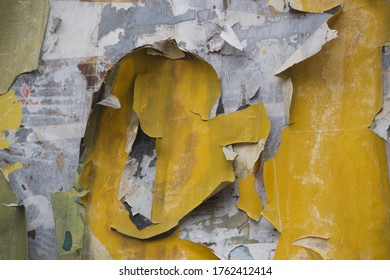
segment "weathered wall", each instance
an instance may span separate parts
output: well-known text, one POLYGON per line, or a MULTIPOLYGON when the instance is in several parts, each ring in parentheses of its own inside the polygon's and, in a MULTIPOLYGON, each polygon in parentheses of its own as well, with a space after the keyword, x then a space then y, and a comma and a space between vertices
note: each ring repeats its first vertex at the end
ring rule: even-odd
MULTIPOLYGON (((214 105, 213 114, 232 113, 247 106, 263 102, 271 125, 271 130, 252 180, 264 205, 268 205, 263 182, 263 164, 277 154, 280 145, 282 129, 293 123, 292 127, 302 125, 301 116, 307 113, 309 122, 318 122, 319 127, 338 123, 332 118, 335 114, 320 110, 310 113, 312 106, 332 108, 341 102, 334 98, 326 104, 321 104, 322 86, 315 79, 316 71, 328 69, 323 78, 331 96, 336 86, 342 87, 357 80, 338 80, 330 74, 345 75, 350 72, 348 65, 341 69, 340 60, 357 60, 361 58, 349 57, 350 48, 359 46, 351 41, 345 44, 345 37, 354 35, 365 36, 371 30, 353 30, 345 27, 354 26, 360 15, 346 16, 351 1, 328 1, 323 6, 303 1, 232 1, 222 0, 170 1, 166 0, 148 1, 62 1, 50 0, 49 14, 37 70, 18 76, 12 85, 22 109, 21 128, 5 133, 10 148, 0 150, 0 166, 21 162, 23 167, 9 174, 9 181, 20 202, 26 207, 29 255, 33 259, 58 259, 57 242, 51 198, 52 193, 67 191, 72 188, 79 162, 80 143, 86 128, 94 92, 98 91, 108 70, 124 56, 135 48, 173 37, 179 46, 201 57, 215 69, 221 88, 221 97, 214 105), (289 67, 314 55, 314 57, 284 72, 289 67), (311 98, 303 108, 298 107, 305 98, 311 98), (334 15, 341 8, 334 8, 344 2, 340 12, 334 15), (310 92, 310 97, 305 97, 304 92, 310 92), (337 52, 333 61, 328 60, 337 52)), ((199 206, 181 221, 177 237, 210 247, 220 258, 243 258, 272 259, 279 233, 264 217, 257 221, 235 206, 240 196, 236 182, 199 206)), ((325 178, 332 160, 323 160, 339 142, 323 146, 315 139, 307 138, 308 146, 303 145, 303 134, 295 133, 296 139, 283 138, 282 147, 274 160, 286 161, 277 173, 284 179, 282 194, 305 184, 315 188, 316 167, 325 178), (292 162, 304 163, 306 154, 308 166, 305 170, 291 168, 292 162), (325 154, 319 157, 311 153, 318 148, 325 154), (295 179, 297 187, 288 185, 295 179)), ((380 45, 390 38, 385 24, 382 30, 376 30, 375 38, 384 37, 379 44, 369 46, 368 52, 377 52, 375 59, 367 58, 371 66, 357 65, 360 75, 368 75, 371 68, 376 69, 375 108, 368 112, 367 104, 374 99, 353 95, 355 88, 338 92, 347 104, 361 104, 360 112, 366 112, 369 116, 363 126, 368 128, 381 106, 380 69, 380 45)), ((372 128, 377 133, 387 140, 388 119, 386 98, 388 94, 388 51, 385 47, 383 63, 385 106, 372 128)), ((381 146, 373 160, 380 158, 381 164, 379 175, 384 181, 382 188, 385 193, 388 189, 384 142, 378 138, 371 149, 381 146)), ((370 12, 374 5, 383 5, 384 14, 390 8, 380 0, 374 4, 358 1, 360 13, 370 12)), ((371 81, 362 80, 359 88, 371 91, 371 81)), ((359 107, 354 105, 352 109, 340 107, 340 113, 348 115, 359 107)), ((105 258, 104 249, 89 248, 95 255, 105 258)), ((148 164, 145 174, 155 173, 155 166, 148 164)), ((268 179, 268 195, 274 189, 272 179, 268 179)), ((152 153, 142 160, 153 161, 156 153, 152 153)), ((372 257, 375 255, 353 255, 352 258, 372 257)), ((341 195, 351 197, 350 193, 346 194, 333 193, 330 197, 341 195)), ((377 21, 382 20, 382 15, 372 14, 377 21)), ((270 218, 274 225, 282 232, 282 227, 270 218)), ((0 58, 8 63, 12 61, 9 56, 0 58)), ((363 184, 378 185, 374 179, 363 184)), ((358 157, 356 164, 367 159, 358 157)), ((385 221, 377 226, 383 230, 385 221)), ((341 181, 336 179, 335 185, 339 186, 341 181)), ((362 204, 370 198, 364 196, 362 204)), ((290 125, 283 135, 292 129, 290 125)), ((322 234, 323 239, 332 237, 322 234)), ((35 38, 34 44, 42 42, 35 38)), ((354 165, 351 170, 360 170, 354 165)), ((351 184, 352 193, 356 184, 351 184)), ((298 194, 296 200, 303 199, 298 194)))

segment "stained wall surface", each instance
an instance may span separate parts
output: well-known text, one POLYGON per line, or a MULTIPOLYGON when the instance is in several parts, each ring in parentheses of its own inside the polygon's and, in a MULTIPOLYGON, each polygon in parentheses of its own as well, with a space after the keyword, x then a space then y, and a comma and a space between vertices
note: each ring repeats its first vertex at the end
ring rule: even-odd
MULTIPOLYGON (((1 44, 1 73, 12 73, 1 80, 0 111, 0 167, 5 179, 0 188, 11 198, 8 183, 17 197, 6 202, 10 215, 21 217, 12 226, 26 227, 27 241, 20 242, 20 256, 37 259, 80 258, 102 259, 117 258, 150 259, 248 258, 259 259, 386 259, 390 258, 389 221, 390 200, 387 157, 389 118, 389 65, 390 12, 389 1, 380 0, 336 1, 271 0, 247 1, 200 0, 114 1, 50 1, 34 16, 35 34, 26 32, 28 17, 21 19, 17 34, 29 34, 1 44), (27 54, 23 49, 8 50, 15 40, 27 42, 33 51, 27 54)), ((36 1, 30 0, 22 7, 8 3, 7 9, 23 13, 34 12, 36 1)), ((2 252, 2 258, 17 256, 2 252)))

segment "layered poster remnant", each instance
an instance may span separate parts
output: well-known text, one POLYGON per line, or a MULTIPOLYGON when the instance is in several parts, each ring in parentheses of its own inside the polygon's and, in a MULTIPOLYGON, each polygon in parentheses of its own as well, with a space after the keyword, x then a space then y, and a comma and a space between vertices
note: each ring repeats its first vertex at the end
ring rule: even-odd
MULTIPOLYGON (((338 31, 339 38, 324 46, 322 52, 292 67, 288 73, 291 77, 294 88, 291 110, 290 125, 283 131, 281 145, 276 156, 265 165, 265 181, 268 197, 268 204, 264 214, 281 232, 275 257, 281 259, 390 259, 390 237, 387 233, 390 228, 389 217, 390 195, 385 142, 369 129, 371 122, 382 106, 381 46, 388 40, 390 33, 390 4, 383 1, 344 1, 342 11, 329 20, 330 27, 338 31)), ((311 3, 310 8, 319 9, 321 5, 314 7, 311 3)))
MULTIPOLYGON (((164 243, 175 236, 163 238, 163 234, 170 236, 181 219, 201 203, 235 179, 232 159, 226 158, 222 147, 236 143, 265 143, 270 129, 270 125, 263 105, 259 103, 237 112, 209 117, 213 105, 220 95, 220 85, 216 74, 210 65, 200 58, 179 48, 172 39, 139 48, 124 57, 110 72, 99 93, 101 95, 91 114, 83 147, 79 185, 89 192, 84 198, 87 213, 85 218, 92 235, 106 248, 110 255, 116 258, 155 258, 159 259, 172 258, 214 258, 213 254, 188 241, 183 241, 176 237, 175 243, 168 246, 164 243), (152 143, 151 150, 155 151, 154 159, 150 160, 146 149, 130 144, 138 142, 134 131, 143 135, 145 145, 152 143), (160 238, 152 243, 139 241, 125 236, 141 239, 160 238), (108 99, 116 100, 120 106, 114 106, 110 103, 102 102, 108 99), (140 127, 134 129, 134 122, 138 122, 140 127), (151 247, 146 256, 145 246, 151 247), (147 161, 148 166, 144 166, 143 161, 147 161)), ((61 221, 69 219, 69 216, 55 218, 61 221)))
MULTIPOLYGON (((1 166, 0 169, 0 259, 27 259, 27 240, 26 219, 26 215, 24 206, 20 204, 15 194, 8 183, 8 176, 15 170, 21 168, 20 162, 13 164, 9 163, 1 166)), ((17 100, 13 91, 0 95, 0 149, 5 149, 9 147, 9 143, 7 139, 7 134, 19 127, 21 120, 21 105, 17 103, 17 100)))
POLYGON ((0 70, 0 94, 5 93, 11 86, 16 76, 24 72, 35 70, 38 66, 38 59, 40 52, 48 15, 49 5, 47 0, 31 0, 23 1, 3 0, 0 4, 0 32, 1 36, 0 49, 0 59, 1 63, 0 70))
POLYGON ((1 208, 0 255, 2 259, 263 259, 390 259, 389 221, 390 199, 388 172, 389 80, 390 3, 384 0, 325 0, 194 1, 190 0, 42 1, 27 0, 1 2, 0 85, 0 196, 1 208))

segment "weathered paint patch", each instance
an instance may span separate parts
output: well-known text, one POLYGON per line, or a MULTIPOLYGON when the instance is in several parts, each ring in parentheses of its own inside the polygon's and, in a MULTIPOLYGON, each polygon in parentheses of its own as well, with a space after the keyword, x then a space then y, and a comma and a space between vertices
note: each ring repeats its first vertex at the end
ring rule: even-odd
POLYGON ((100 123, 96 131, 93 142, 87 141, 84 171, 81 176, 81 184, 90 189, 87 216, 92 232, 106 247, 112 256, 129 256, 135 249, 131 247, 119 254, 106 238, 108 233, 118 240, 126 238, 111 231, 110 227, 124 234, 144 239, 163 233, 176 225, 184 216, 221 187, 221 183, 234 180, 232 162, 225 159, 222 147, 237 142, 256 142, 265 137, 270 129, 263 105, 258 104, 238 112, 226 115, 220 115, 208 121, 209 112, 220 94, 219 82, 212 68, 206 62, 186 52, 184 59, 168 59, 150 52, 151 46, 135 50, 122 60, 111 94, 117 97, 124 106, 119 109, 100 107, 100 123), (126 160, 127 127, 133 115, 131 105, 134 97, 134 111, 136 111, 142 130, 151 137, 157 137, 156 142, 157 158, 151 217, 152 225, 145 225, 141 231, 129 218, 129 209, 117 199, 117 193, 108 204, 99 197, 102 189, 106 201, 108 188, 114 195, 118 190, 126 160), (115 135, 116 144, 112 145, 109 135, 115 135), (104 217, 104 213, 112 212, 110 216, 104 217), (245 126, 240 125, 246 122, 245 126))
POLYGON ((305 12, 317 13, 321 13, 332 9, 338 6, 344 2, 346 1, 341 0, 319 0, 315 1, 305 0, 288 0, 289 4, 293 9, 305 12))
POLYGON ((239 196, 239 200, 237 202, 237 207, 247 213, 250 218, 256 221, 259 221, 261 217, 261 212, 263 209, 263 204, 256 190, 255 178, 255 174, 250 173, 246 177, 242 179, 238 179, 239 196))
POLYGON ((337 38, 337 31, 329 28, 327 23, 322 24, 318 29, 304 42, 302 46, 298 48, 286 62, 277 70, 275 74, 279 74, 287 69, 292 66, 314 55, 320 51, 323 45, 332 40, 337 38))
POLYGON ((22 206, 18 206, 19 202, 15 194, 12 190, 2 172, 0 170, 0 259, 4 260, 27 259, 28 254, 27 243, 27 238, 26 219, 25 208, 22 206))
POLYGON ((240 196, 237 202, 237 207, 246 212, 249 217, 255 221, 259 221, 261 216, 261 212, 263 209, 263 204, 256 189, 255 177, 260 165, 260 155, 264 149, 265 142, 268 136, 270 129, 270 125, 264 124, 264 135, 261 136, 264 138, 255 144, 234 144, 234 150, 237 154, 237 157, 233 160, 234 171, 237 178, 238 187, 240 196))
POLYGON ((83 247, 84 231, 85 233, 84 222, 84 216, 85 208, 80 200, 87 192, 74 188, 70 191, 66 192, 60 192, 51 194, 51 201, 54 215, 56 230, 56 235, 58 246, 58 253, 60 257, 67 254, 73 254, 75 259, 80 255, 83 247))
MULTIPOLYGON (((152 214, 152 219, 160 222, 162 226, 147 228, 139 231, 130 220, 128 210, 117 198, 117 194, 127 156, 125 152, 127 139, 127 129, 132 113, 132 91, 135 90, 135 107, 141 126, 145 132, 151 136, 158 137, 157 141, 174 139, 169 136, 176 131, 176 139, 180 138, 180 130, 175 129, 176 125, 185 124, 186 118, 194 125, 198 124, 200 131, 204 130, 205 136, 209 130, 215 131, 215 150, 221 154, 217 159, 227 163, 222 151, 222 146, 238 141, 247 141, 254 142, 258 140, 257 133, 261 129, 256 118, 261 106, 254 106, 236 114, 249 117, 249 125, 244 127, 244 136, 237 139, 238 132, 234 129, 227 135, 222 132, 227 130, 220 126, 225 123, 238 128, 232 115, 221 116, 206 122, 210 110, 219 95, 219 87, 218 80, 207 63, 203 62, 198 58, 187 53, 184 60, 173 60, 148 54, 147 47, 133 52, 122 60, 111 94, 118 97, 121 103, 127 105, 117 109, 106 107, 95 107, 101 111, 99 129, 90 135, 92 141, 87 141, 85 161, 85 166, 80 179, 81 184, 89 188, 91 195, 87 196, 88 204, 87 219, 93 233, 104 245, 110 254, 116 258, 128 257, 133 258, 139 255, 139 250, 147 246, 164 242, 165 254, 171 250, 182 251, 179 256, 177 252, 168 258, 214 258, 206 249, 187 241, 181 241, 174 235, 161 241, 143 242, 127 238, 111 230, 111 223, 115 229, 127 234, 134 235, 141 238, 151 237, 167 230, 176 224, 181 218, 205 199, 217 188, 221 181, 218 176, 216 183, 212 184, 213 188, 195 197, 188 196, 193 202, 183 204, 181 211, 175 213, 168 209, 165 216, 172 219, 163 221, 165 217, 154 208, 152 214), (186 79, 169 82, 171 75, 167 75, 176 71, 188 79, 186 68, 189 75, 194 75, 198 71, 195 88, 191 88, 191 83, 185 83, 186 79), (125 249, 117 247, 118 242, 125 242, 129 244, 144 244, 139 246, 130 246, 125 249), (167 95, 173 103, 177 103, 177 110, 172 110, 172 106, 164 105, 167 95), (115 146, 104 131, 106 126, 115 136, 115 146), (146 85, 154 89, 158 89, 156 98, 147 98, 152 92, 146 85), (192 102, 191 95, 194 90, 199 92, 197 102, 192 102), (137 80, 152 74, 153 78, 146 80, 141 84, 137 80), (148 74, 139 74, 159 68, 160 71, 158 77, 153 71, 148 74), (169 87, 157 85, 158 81, 168 81, 169 87), (173 122, 170 126, 160 123, 164 119, 173 122), (108 187, 98 188, 93 185, 100 182, 108 187), (113 196, 111 201, 107 200, 109 188, 113 196), (113 213, 103 219, 102 214, 108 214, 107 210, 113 213), (171 238, 177 245, 169 247, 171 238), (149 107, 156 102, 160 103, 159 107, 149 107), (185 251, 195 245, 196 251, 185 251), (114 127, 112 122, 104 122, 105 119, 114 120, 114 127), (102 190, 104 194, 104 200, 99 198, 102 190), (137 90, 142 90, 145 94, 140 96, 137 90), (169 92, 182 94, 166 95, 169 92), (175 117, 169 114, 182 114, 175 117), (139 108, 137 104, 146 104, 139 108), (109 152, 113 147, 117 151, 109 152), (111 183, 104 183, 108 178, 111 183), (155 123, 148 121, 152 118, 155 123), (210 126, 201 127, 210 123, 210 126)), ((155 186, 159 186, 159 166, 157 161, 157 173, 155 186)), ((234 174, 230 163, 230 174, 226 180, 234 180, 234 174)), ((162 255, 149 252, 147 258, 154 256, 162 259, 162 255)), ((156 189, 154 189, 154 205, 163 206, 155 197, 156 189)), ((157 143, 157 159, 160 150, 159 145, 165 145, 169 142, 157 143)), ((183 148, 197 148, 183 141, 183 148)), ((168 170, 169 160, 165 165, 163 158, 162 170, 168 170)), ((168 153, 164 151, 163 155, 175 154, 168 146, 168 153)), ((193 130, 186 130, 184 125, 183 130, 192 133, 193 130)), ((223 163, 224 168, 228 168, 229 164, 223 163)), ((176 147, 180 147, 180 142, 176 142, 176 147)), ((211 146, 205 150, 212 152, 211 146)), ((165 204, 170 207, 177 207, 173 205, 165 204)), ((89 127, 95 127, 91 122, 89 127)), ((180 154, 186 154, 183 150, 180 154)), ((181 178, 177 176, 174 180, 181 178)))
POLYGON ((390 141, 390 135, 389 131, 390 123, 390 46, 384 46, 382 49, 382 62, 383 94, 382 93, 383 101, 383 105, 381 110, 375 117, 373 122, 370 127, 371 130, 382 138, 388 142, 390 141))
POLYGON ((237 246, 237 247, 230 251, 228 259, 231 260, 253 260, 253 258, 247 246, 241 245, 237 246))
MULTIPOLYGON (((279 144, 279 131, 285 124, 280 79, 272 75, 281 64, 329 15, 323 14, 314 15, 301 13, 279 14, 264 5, 264 1, 248 1, 244 4, 239 1, 229 1, 225 8, 222 1, 213 1, 206 5, 204 1, 179 0, 181 1, 149 1, 148 9, 162 11, 169 18, 173 9, 173 17, 180 18, 176 23, 174 18, 162 19, 166 24, 160 25, 157 21, 150 26, 148 16, 153 17, 153 13, 144 13, 140 18, 130 12, 128 17, 123 11, 136 6, 134 10, 145 8, 144 3, 81 3, 77 1, 51 1, 51 22, 42 52, 56 53, 56 44, 82 43, 79 50, 85 50, 84 44, 99 44, 83 53, 88 57, 101 55, 104 50, 119 42, 115 47, 115 52, 104 52, 110 56, 103 61, 114 61, 136 46, 155 41, 153 37, 159 35, 163 40, 169 36, 177 38, 180 43, 206 59, 216 70, 222 84, 222 95, 219 108, 225 108, 223 112, 232 112, 242 105, 264 101, 268 113, 273 125, 271 136, 265 148, 264 160, 275 152, 279 144), (243 45, 244 52, 239 51, 225 43, 220 52, 208 55, 204 51, 204 40, 221 31, 215 9, 223 10, 230 25, 243 45), (97 41, 97 28, 100 18, 93 15, 74 17, 70 11, 79 10, 78 14, 84 15, 89 13, 83 9, 101 10, 108 4, 111 8, 111 14, 106 14, 100 24, 104 25, 109 22, 113 28, 108 27, 105 34, 97 41), (80 34, 80 26, 83 26, 84 37, 78 41, 68 35, 72 33, 80 34), (115 19, 127 27, 114 26, 115 19), (123 37, 122 29, 128 33, 123 37), (157 30, 149 35, 151 29, 157 30)), ((38 194, 48 196, 48 193, 71 189, 78 158, 79 138, 61 139, 41 142, 31 128, 74 123, 85 123, 90 106, 90 92, 98 90, 92 86, 100 84, 99 78, 84 60, 58 55, 58 60, 45 60, 41 63, 39 72, 20 76, 13 87, 24 105, 23 127, 15 135, 11 132, 8 137, 11 143, 10 150, 0 152, 4 162, 22 161, 24 168, 11 174, 10 181, 18 196, 22 198, 38 194), (30 90, 27 100, 23 99, 24 93, 28 87, 30 90), (86 85, 77 68, 79 68, 86 80, 86 85), (24 82, 27 87, 21 87, 24 82)), ((215 242, 218 252, 227 252, 239 242, 245 244, 252 242, 249 247, 254 258, 269 258, 267 250, 274 246, 275 234, 270 225, 264 224, 263 218, 258 225, 251 220, 239 234, 234 227, 244 224, 248 217, 243 213, 232 222, 225 220, 223 231, 218 235, 218 219, 212 226, 207 226, 206 215, 220 211, 210 206, 207 211, 191 214, 191 218, 187 220, 187 226, 196 227, 190 239, 200 243, 215 242), (197 217, 204 221, 197 226, 197 217), (246 229, 250 229, 251 235, 246 235, 246 229), (226 239, 220 239, 224 234, 227 230, 226 239), (208 236, 214 227, 213 235, 208 236)), ((36 229, 36 238, 29 240, 31 259, 56 258, 56 248, 54 222, 52 227, 40 226, 36 229)), ((228 202, 220 198, 213 201, 229 203, 224 206, 231 213, 239 212, 235 206, 238 195, 234 195, 228 202)), ((33 217, 37 208, 46 211, 47 221, 50 220, 51 207, 40 208, 29 204, 28 210, 33 217)), ((261 171, 256 176, 257 182, 261 181, 261 171)), ((97 67, 106 67, 100 63, 98 58, 97 67)), ((263 192, 261 184, 256 191, 263 192)), ((31 199, 35 203, 39 203, 39 199, 31 199)), ((104 256, 104 249, 98 251, 104 256)), ((226 259, 228 253, 221 253, 226 259)))
POLYGON ((0 96, 0 149, 8 148, 10 143, 6 140, 6 136, 5 131, 8 130, 14 130, 18 129, 21 122, 22 116, 22 106, 17 101, 14 91, 9 91, 9 92, 0 96))
POLYGON ((6 92, 9 88, 17 75, 24 72, 35 70, 38 66, 38 61, 48 15, 48 0, 33 0, 23 1, 3 0, 0 4, 0 32, 1 36, 0 49, 0 94, 6 92), (35 32, 28 32, 33 29, 35 32))
POLYGON ((238 195, 238 191, 236 187, 236 183, 228 186, 217 195, 212 197, 203 203, 198 207, 189 215, 183 219, 180 228, 180 237, 209 247, 222 259, 228 259, 231 250, 240 245, 245 245, 250 251, 254 259, 269 259, 273 256, 269 253, 274 251, 276 246, 275 240, 279 234, 269 222, 263 218, 258 222, 248 218, 247 214, 237 208, 236 204, 238 195))
MULTIPOLYGON (((98 55, 99 51, 100 50, 104 51, 104 46, 99 47, 97 33, 97 26, 100 20, 103 5, 91 3, 71 1, 50 1, 50 18, 57 18, 57 23, 54 28, 46 30, 45 39, 43 49, 42 59, 47 60, 55 59, 80 58, 89 57, 98 55), (78 27, 76 31, 73 24, 78 21, 78 27), (88 21, 82 20, 88 17, 88 21)), ((100 42, 105 44, 109 44, 108 40, 100 42)))
POLYGON ((327 256, 329 249, 328 242, 328 238, 321 237, 315 236, 307 236, 300 238, 292 243, 292 245, 299 246, 307 249, 313 251, 312 253, 320 255, 319 259, 327 260, 328 258, 328 254, 327 256))
POLYGON ((320 53, 289 69, 294 88, 291 110, 291 125, 283 131, 281 146, 276 156, 265 164, 265 182, 268 198, 268 202, 263 215, 274 224, 281 233, 275 255, 276 259, 315 259, 320 257, 320 253, 292 244, 303 237, 310 236, 330 238, 326 241, 326 258, 335 259, 388 259, 390 251, 389 221, 390 195, 385 146, 385 142, 368 129, 374 117, 381 108, 381 45, 389 38, 390 14, 390 4, 383 1, 344 1, 343 10, 329 22, 330 27, 338 31, 341 37, 324 46, 320 53))

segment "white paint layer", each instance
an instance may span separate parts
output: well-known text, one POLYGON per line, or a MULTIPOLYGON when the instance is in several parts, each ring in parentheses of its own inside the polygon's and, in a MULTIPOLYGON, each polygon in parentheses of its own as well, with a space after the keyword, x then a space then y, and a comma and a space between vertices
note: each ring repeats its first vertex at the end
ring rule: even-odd
POLYGON ((59 15, 61 21, 55 32, 58 36, 54 46, 49 47, 50 52, 45 52, 42 56, 42 60, 88 57, 96 56, 98 53, 98 44, 97 39, 98 25, 100 21, 102 9, 105 4, 101 3, 87 3, 72 1, 50 1, 51 14, 59 15))

